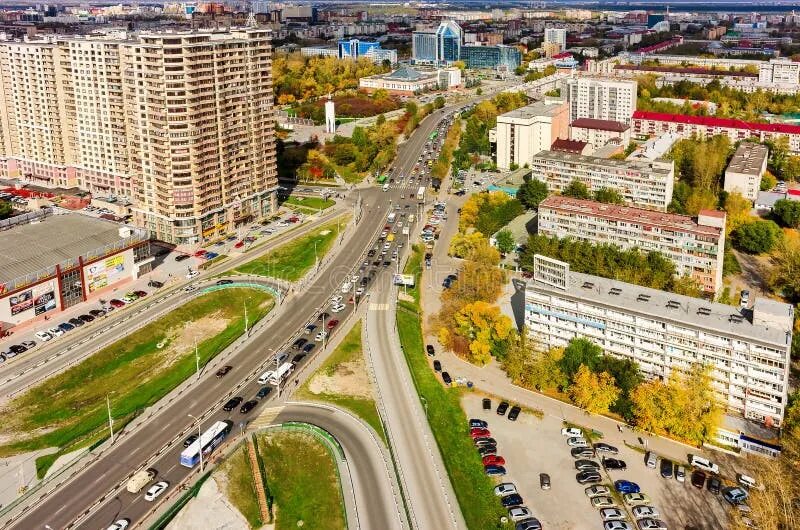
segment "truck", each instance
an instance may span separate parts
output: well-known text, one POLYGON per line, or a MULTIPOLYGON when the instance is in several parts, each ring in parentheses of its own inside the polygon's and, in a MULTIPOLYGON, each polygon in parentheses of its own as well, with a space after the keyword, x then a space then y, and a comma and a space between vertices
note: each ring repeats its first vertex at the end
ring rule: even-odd
POLYGON ((390 212, 387 218, 387 223, 390 224, 394 223, 396 219, 396 213, 392 212, 391 214, 390 212))
POLYGON ((272 375, 270 379, 269 378, 269 383, 273 385, 277 385, 288 377, 292 373, 294 368, 292 364, 284 361, 272 375))
POLYGON ((136 494, 156 477, 156 471, 152 469, 146 469, 138 472, 131 477, 128 482, 126 488, 131 493, 136 494))
POLYGON ((425 199, 425 187, 423 186, 418 189, 417 196, 417 200, 422 203, 425 199))

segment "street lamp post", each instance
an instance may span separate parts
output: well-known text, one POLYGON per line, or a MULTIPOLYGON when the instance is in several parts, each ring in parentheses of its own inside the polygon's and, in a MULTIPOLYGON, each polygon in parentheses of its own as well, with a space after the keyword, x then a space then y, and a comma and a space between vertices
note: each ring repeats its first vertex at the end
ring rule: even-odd
POLYGON ((421 400, 425 411, 426 417, 427 419, 428 415, 428 403, 425 397, 421 396, 420 395, 420 400, 421 400))
POLYGON ((244 326, 244 331, 246 337, 248 334, 248 323, 249 325, 248 318, 246 301, 243 302, 244 310, 244 317, 245 321, 244 326))
POLYGON ((111 444, 115 443, 114 442, 113 420, 111 412, 110 401, 110 395, 108 392, 106 395, 106 401, 108 417, 111 444))
POLYGON ((197 340, 195 337, 194 342, 194 349, 196 361, 196 375, 198 380, 200 377, 200 373, 199 369, 200 367, 199 354, 197 340))
POLYGON ((200 420, 192 414, 186 414, 197 422, 198 432, 198 437, 200 460, 200 472, 202 472, 204 468, 203 455, 203 446, 201 437, 202 437, 201 427, 200 420))

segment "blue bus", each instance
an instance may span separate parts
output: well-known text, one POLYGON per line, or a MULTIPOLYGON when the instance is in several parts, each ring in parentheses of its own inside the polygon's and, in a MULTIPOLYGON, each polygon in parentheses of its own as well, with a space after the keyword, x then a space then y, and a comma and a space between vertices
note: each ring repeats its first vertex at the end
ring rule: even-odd
POLYGON ((180 455, 180 464, 190 468, 195 466, 200 460, 200 448, 202 447, 203 456, 205 457, 211 453, 215 448, 219 446, 231 431, 234 422, 228 421, 217 421, 207 431, 203 432, 200 438, 184 449, 180 455))

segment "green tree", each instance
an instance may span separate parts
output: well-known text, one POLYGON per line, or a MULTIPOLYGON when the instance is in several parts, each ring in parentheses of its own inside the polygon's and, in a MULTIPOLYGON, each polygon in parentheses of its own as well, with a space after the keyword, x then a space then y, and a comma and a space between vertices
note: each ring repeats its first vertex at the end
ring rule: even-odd
POLYGON ((594 192, 594 200, 599 202, 611 204, 616 204, 621 205, 625 203, 623 196, 616 189, 608 188, 602 188, 594 192))
MULTIPOLYGON (((792 303, 800 302, 800 242, 797 237, 786 237, 779 242, 770 259, 770 266, 767 276, 767 282, 772 290, 792 303)), ((800 337, 800 333, 796 332, 794 337, 800 337)))
POLYGON ((607 413, 612 404, 617 400, 620 394, 620 389, 615 385, 614 378, 606 372, 595 373, 585 365, 580 365, 568 390, 570 397, 574 404, 590 413, 599 414, 607 413))
POLYGON ((539 204, 548 196, 548 188, 546 182, 537 179, 533 179, 530 175, 525 175, 523 183, 517 191, 516 197, 526 209, 533 209, 538 208, 539 204))
POLYGON ((597 364, 595 369, 600 372, 606 372, 612 375, 616 385, 620 390, 620 395, 611 407, 611 411, 616 413, 628 420, 633 420, 633 408, 630 398, 630 393, 645 380, 636 362, 627 358, 619 358, 608 355, 603 355, 597 364))
POLYGON ((733 244, 738 249, 751 254, 759 254, 767 252, 771 250, 780 238, 781 234, 781 230, 775 222, 766 220, 755 220, 741 225, 732 235, 733 244))
POLYGON ((575 179, 562 191, 562 195, 578 199, 591 199, 591 194, 585 184, 579 180, 575 179))
POLYGON ((0 219, 4 219, 10 217, 13 212, 13 208, 11 202, 7 201, 0 200, 0 219))
POLYGON ((434 103, 434 108, 436 109, 440 109, 444 107, 445 103, 445 99, 443 96, 439 96, 435 98, 434 103))
POLYGON ((602 355, 602 349, 590 340, 583 338, 573 338, 564 350, 560 363, 561 370, 571 382, 582 364, 591 370, 595 369, 602 355))
POLYGON ((777 180, 771 173, 767 171, 762 178, 760 184, 760 191, 768 191, 773 189, 777 185, 777 180))
POLYGON ((774 216, 783 226, 791 228, 798 228, 800 225, 800 202, 792 200, 780 199, 774 204, 773 211, 774 216))
POLYGON ((476 95, 481 96, 483 94, 482 87, 481 89, 480 87, 476 89, 476 95))
POLYGON ((418 107, 415 101, 408 101, 405 106, 405 109, 407 113, 411 116, 416 116, 418 112, 418 107))
POLYGON ((511 231, 507 229, 503 229, 495 235, 496 244, 498 249, 502 254, 506 254, 512 252, 516 247, 516 243, 514 239, 513 235, 511 231))

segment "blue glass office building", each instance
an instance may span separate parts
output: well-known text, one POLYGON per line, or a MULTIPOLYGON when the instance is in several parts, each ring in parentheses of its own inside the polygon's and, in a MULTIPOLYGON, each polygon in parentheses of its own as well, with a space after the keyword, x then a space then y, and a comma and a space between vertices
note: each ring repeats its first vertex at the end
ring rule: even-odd
POLYGON ((521 63, 521 53, 516 47, 503 45, 496 45, 494 46, 465 46, 461 47, 461 59, 465 64, 467 68, 474 69, 488 69, 514 71, 521 63))
POLYGON ((438 66, 451 64, 460 59, 463 36, 463 32, 460 26, 451 20, 442 23, 434 30, 413 32, 412 39, 412 61, 416 63, 431 64, 438 66))

